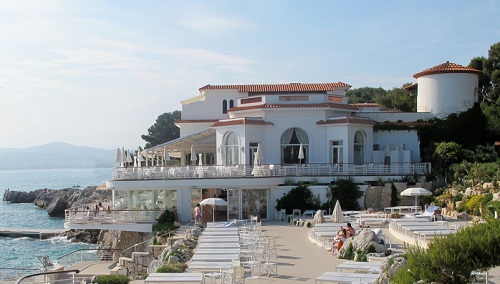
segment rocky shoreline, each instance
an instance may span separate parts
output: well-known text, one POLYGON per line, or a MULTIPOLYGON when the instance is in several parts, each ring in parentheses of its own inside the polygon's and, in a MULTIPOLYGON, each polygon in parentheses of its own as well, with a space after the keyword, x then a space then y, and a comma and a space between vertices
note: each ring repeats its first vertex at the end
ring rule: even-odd
MULTIPOLYGON (((112 194, 110 190, 98 190, 96 186, 90 186, 83 189, 67 188, 58 190, 50 189, 40 189, 28 192, 7 190, 4 192, 3 201, 14 203, 33 203, 38 207, 46 210, 50 217, 64 218, 66 209, 88 205, 92 206, 100 202, 106 202, 111 200, 112 194)), ((121 251, 151 238, 153 233, 144 233, 117 231, 96 230, 70 230, 65 232, 62 236, 64 236, 72 242, 81 242, 93 244, 97 244, 100 249, 117 249, 112 258, 117 261, 120 256, 121 251)), ((124 252, 124 256, 130 256, 132 251, 124 252)), ((142 244, 140 248, 145 247, 147 244, 142 244)))
POLYGON ((57 190, 44 188, 28 192, 5 190, 3 197, 3 201, 7 201, 11 203, 33 203, 38 207, 46 210, 49 217, 60 217, 64 218, 65 210, 67 209, 90 204, 93 204, 111 199, 111 192, 107 190, 97 190, 95 186, 90 186, 84 189, 67 188, 57 190))
MULTIPOLYGON (((58 190, 44 188, 29 192, 5 190, 2 200, 12 203, 33 203, 38 207, 46 210, 49 217, 64 218, 66 209, 82 206, 89 204, 93 204, 111 199, 111 192, 107 190, 97 190, 95 186, 90 186, 84 189, 67 188, 58 190)), ((81 242, 97 244, 99 240, 100 230, 70 230, 62 235, 74 242, 81 242)))

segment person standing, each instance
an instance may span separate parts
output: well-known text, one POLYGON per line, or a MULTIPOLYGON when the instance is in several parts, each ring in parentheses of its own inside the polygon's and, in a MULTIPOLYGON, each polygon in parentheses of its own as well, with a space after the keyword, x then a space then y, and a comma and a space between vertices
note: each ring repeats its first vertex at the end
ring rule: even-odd
POLYGON ((195 223, 196 224, 201 224, 201 207, 199 203, 198 203, 194 209, 193 210, 193 215, 195 223))

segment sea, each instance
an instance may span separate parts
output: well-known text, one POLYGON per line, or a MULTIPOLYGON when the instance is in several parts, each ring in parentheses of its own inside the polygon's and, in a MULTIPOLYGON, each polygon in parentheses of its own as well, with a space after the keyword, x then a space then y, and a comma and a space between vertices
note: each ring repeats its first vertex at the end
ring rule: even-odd
MULTIPOLYGON (((88 186, 97 186, 102 182, 111 179, 112 168, 97 168, 95 169, 48 169, 26 170, 0 170, 0 193, 1 197, 7 189, 18 191, 33 191, 39 189, 59 189, 77 187, 84 189, 88 186)), ((0 270, 4 268, 44 268, 38 256, 48 256, 52 262, 57 262, 57 258, 73 251, 84 248, 95 249, 96 245, 81 243, 72 243, 64 237, 58 237, 42 240, 25 237, 18 238, 0 237, 0 270)), ((25 228, 48 229, 63 229, 64 220, 60 218, 49 217, 46 211, 37 207, 33 204, 10 204, 10 202, 0 201, 0 228, 25 228)))

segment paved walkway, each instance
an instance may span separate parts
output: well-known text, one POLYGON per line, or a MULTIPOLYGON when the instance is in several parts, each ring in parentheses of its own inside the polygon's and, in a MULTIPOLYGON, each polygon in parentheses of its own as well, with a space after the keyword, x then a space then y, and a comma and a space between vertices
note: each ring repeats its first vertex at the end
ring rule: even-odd
MULTIPOLYGON (((278 271, 279 277, 273 277, 261 276, 260 279, 251 280, 249 279, 244 282, 249 283, 315 283, 315 278, 327 271, 335 271, 336 266, 344 261, 329 253, 322 253, 322 248, 312 243, 309 238, 308 233, 310 229, 306 227, 298 227, 282 221, 266 221, 262 223, 262 229, 266 231, 266 235, 276 237, 278 253, 278 271)), ((490 283, 500 283, 500 267, 490 270, 489 277, 490 283)), ((403 243, 391 236, 392 248, 393 252, 398 253, 403 253, 403 243)), ((382 228, 383 233, 390 236, 388 228, 382 228)), ((141 284, 145 281, 132 281, 133 284, 141 284)))

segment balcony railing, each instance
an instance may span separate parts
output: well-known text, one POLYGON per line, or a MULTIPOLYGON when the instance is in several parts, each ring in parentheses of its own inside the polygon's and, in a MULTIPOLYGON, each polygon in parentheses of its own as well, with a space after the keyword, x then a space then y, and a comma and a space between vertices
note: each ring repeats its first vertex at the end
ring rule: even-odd
POLYGON ((114 168, 113 173, 113 180, 153 180, 176 179, 196 179, 254 177, 285 177, 308 176, 369 176, 406 175, 423 175, 431 172, 431 163, 392 163, 388 165, 382 163, 356 164, 345 164, 324 164, 280 165, 270 164, 257 166, 247 165, 220 166, 216 165, 208 166, 202 166, 142 167, 114 168))
POLYGON ((116 225, 123 224, 146 223, 153 223, 156 219, 164 210, 153 210, 99 210, 99 211, 79 209, 75 210, 71 209, 67 209, 65 212, 65 223, 70 224, 112 224, 116 225))

